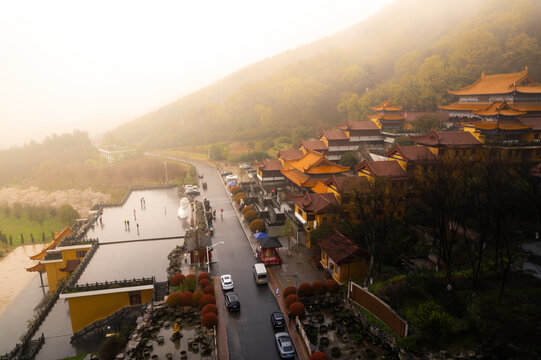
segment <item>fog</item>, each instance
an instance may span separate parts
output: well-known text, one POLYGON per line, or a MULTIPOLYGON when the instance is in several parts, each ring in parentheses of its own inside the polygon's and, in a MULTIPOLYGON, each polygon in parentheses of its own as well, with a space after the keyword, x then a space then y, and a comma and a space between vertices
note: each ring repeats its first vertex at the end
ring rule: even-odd
POLYGON ((96 134, 151 111, 249 64, 336 32, 362 20, 392 1, 330 1, 324 0, 267 2, 248 0, 236 1, 158 1, 154 2, 114 1, 73 2, 69 1, 29 1, 1 2, 0 7, 0 122, 1 127, 0 148, 20 145, 31 140, 41 141, 47 134, 71 131, 76 128, 96 134))

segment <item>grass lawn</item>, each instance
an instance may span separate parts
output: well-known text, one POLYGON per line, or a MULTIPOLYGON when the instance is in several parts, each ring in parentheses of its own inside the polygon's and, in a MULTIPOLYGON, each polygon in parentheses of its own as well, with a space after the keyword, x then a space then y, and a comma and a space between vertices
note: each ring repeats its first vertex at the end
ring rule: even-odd
POLYGON ((154 152, 161 154, 180 157, 197 161, 206 162, 210 162, 207 151, 200 151, 176 149, 173 149, 169 150, 159 150, 154 152))
POLYGON ((32 221, 27 218, 26 214, 24 214, 18 219, 12 215, 8 217, 2 211, 0 214, 0 231, 5 234, 8 240, 8 248, 12 248, 21 245, 21 233, 23 234, 24 240, 24 244, 32 244, 31 233, 35 239, 35 243, 43 243, 43 232, 45 235, 45 242, 50 242, 52 239, 52 232, 55 231, 57 232, 63 229, 67 225, 62 223, 59 219, 49 217, 41 224, 37 221, 32 221), (9 239, 11 235, 13 242, 12 246, 9 243, 9 239))

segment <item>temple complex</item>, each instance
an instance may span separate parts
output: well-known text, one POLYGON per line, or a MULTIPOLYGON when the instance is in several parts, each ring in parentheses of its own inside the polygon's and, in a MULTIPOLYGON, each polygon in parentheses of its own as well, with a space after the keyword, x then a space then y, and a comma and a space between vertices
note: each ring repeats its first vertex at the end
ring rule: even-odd
POLYGON ((371 115, 371 121, 375 123, 382 131, 387 132, 400 132, 404 130, 409 130, 410 126, 405 121, 406 117, 402 111, 403 110, 401 106, 393 106, 389 100, 387 100, 378 106, 372 107, 372 110, 376 112, 375 115, 371 115))

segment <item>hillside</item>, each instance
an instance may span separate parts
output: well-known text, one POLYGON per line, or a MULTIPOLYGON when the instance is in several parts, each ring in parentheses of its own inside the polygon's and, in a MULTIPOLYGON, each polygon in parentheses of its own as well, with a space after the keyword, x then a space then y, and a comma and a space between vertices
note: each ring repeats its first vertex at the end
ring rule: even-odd
POLYGON ((232 140, 251 141, 258 150, 267 150, 276 142, 295 144, 300 138, 313 136, 320 129, 350 119, 364 118, 370 108, 388 98, 410 110, 435 109, 437 105, 449 102, 446 90, 461 87, 474 81, 483 70, 489 73, 520 71, 528 64, 532 78, 541 81, 541 53, 540 48, 541 30, 537 15, 541 13, 541 3, 534 0, 525 0, 512 2, 500 0, 460 0, 451 2, 422 0, 398 0, 370 18, 344 31, 249 66, 209 86, 144 116, 129 122, 106 134, 106 142, 121 144, 131 143, 153 148, 186 145, 199 145, 232 140))

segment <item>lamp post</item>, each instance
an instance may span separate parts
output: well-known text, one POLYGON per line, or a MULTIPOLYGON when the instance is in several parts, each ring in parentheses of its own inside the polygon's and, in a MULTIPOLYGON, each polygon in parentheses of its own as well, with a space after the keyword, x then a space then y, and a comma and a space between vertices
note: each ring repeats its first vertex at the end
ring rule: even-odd
POLYGON ((220 242, 213 244, 210 245, 206 247, 207 271, 209 274, 210 276, 210 266, 209 251, 213 249, 215 246, 219 245, 224 244, 224 241, 220 241, 220 242))

